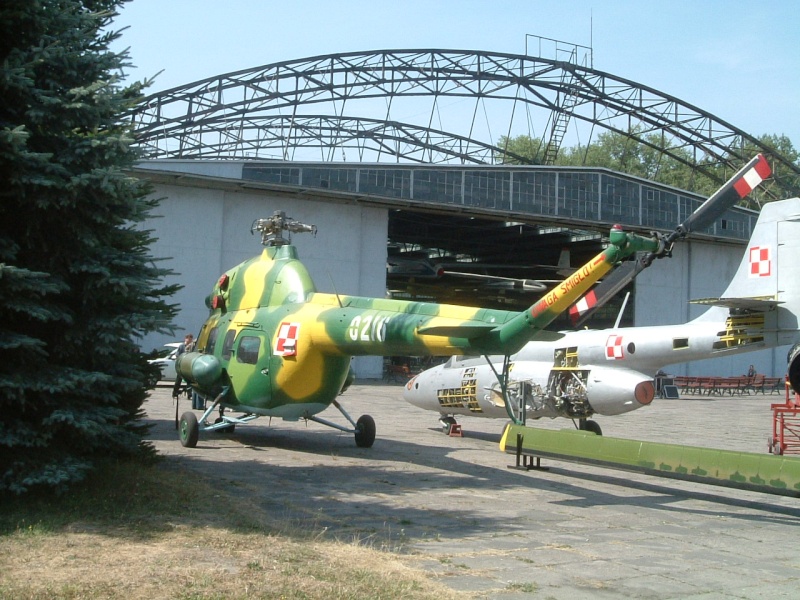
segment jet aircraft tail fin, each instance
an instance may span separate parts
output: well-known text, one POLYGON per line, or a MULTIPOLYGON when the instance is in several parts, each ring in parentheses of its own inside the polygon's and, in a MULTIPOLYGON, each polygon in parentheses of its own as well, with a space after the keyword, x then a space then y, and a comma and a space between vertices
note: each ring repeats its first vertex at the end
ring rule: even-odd
POLYGON ((778 332, 777 345, 791 344, 800 329, 800 198, 769 202, 763 207, 737 271, 724 293, 718 298, 693 299, 693 303, 724 307, 730 310, 731 315, 741 315, 767 313, 775 313, 775 322, 766 321, 764 326, 766 331, 773 330, 778 332))

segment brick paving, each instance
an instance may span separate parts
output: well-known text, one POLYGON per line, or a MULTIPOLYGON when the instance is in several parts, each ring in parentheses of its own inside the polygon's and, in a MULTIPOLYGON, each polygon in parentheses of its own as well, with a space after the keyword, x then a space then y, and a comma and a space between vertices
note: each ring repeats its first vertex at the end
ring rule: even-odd
MULTIPOLYGON (((800 580, 800 499, 709 486, 557 461, 543 461, 550 471, 528 472, 508 469, 513 459, 497 449, 503 422, 476 418, 462 418, 464 438, 444 436, 435 415, 404 403, 401 385, 367 384, 354 385, 340 400, 351 415, 372 414, 377 424, 378 436, 373 449, 357 448, 351 436, 317 424, 264 419, 239 427, 233 435, 202 434, 197 449, 182 448, 174 428, 175 407, 166 388, 157 389, 144 406, 153 425, 150 436, 160 452, 170 460, 218 479, 220 486, 255 503, 277 519, 330 536, 407 553, 422 568, 451 587, 475 598, 629 598, 684 599, 797 597, 800 580)), ((766 451, 771 428, 770 403, 782 401, 780 396, 753 395, 728 397, 691 396, 676 400, 657 399, 652 405, 621 417, 599 418, 605 435, 761 453, 766 451)), ((549 420, 535 425, 550 428, 572 427, 568 420, 549 420)), ((334 408, 322 416, 342 422, 334 408)))

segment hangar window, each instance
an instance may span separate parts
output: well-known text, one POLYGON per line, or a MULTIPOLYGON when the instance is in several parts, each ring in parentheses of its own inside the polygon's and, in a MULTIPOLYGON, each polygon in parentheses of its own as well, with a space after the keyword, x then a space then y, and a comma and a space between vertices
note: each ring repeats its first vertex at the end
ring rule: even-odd
POLYGON ((552 172, 514 172, 514 182, 512 189, 512 208, 520 209, 539 214, 556 215, 556 174, 552 172))
POLYGON ((468 171, 464 173, 464 204, 474 206, 509 209, 510 183, 510 173, 506 172, 468 171))
POLYGON ((568 172, 559 174, 558 191, 559 195, 558 214, 583 219, 594 220, 598 218, 598 198, 599 176, 593 173, 579 172, 572 173, 568 172))
POLYGON ((414 172, 414 199, 441 203, 462 204, 462 173, 457 171, 421 169, 414 172))
POLYGON ((641 224, 649 227, 669 229, 673 228, 674 224, 681 221, 680 210, 678 202, 678 195, 660 190, 645 187, 646 192, 642 200, 641 220, 641 224))
POLYGON ((410 198, 411 180, 411 170, 385 169, 361 169, 359 173, 359 191, 362 193, 372 193, 386 196, 397 197, 410 198))
POLYGON ((267 167, 255 165, 244 165, 242 172, 242 178, 272 183, 298 185, 300 182, 300 168, 267 167))
POLYGON ((639 204, 640 185, 621 178, 603 175, 601 191, 601 219, 611 222, 635 223, 639 222, 638 210, 639 204))
POLYGON ((241 336, 238 347, 237 356, 237 361, 242 363, 251 364, 257 364, 261 338, 253 336, 241 336))
POLYGON ((733 219, 727 218, 729 219, 721 219, 720 224, 721 229, 733 237, 737 237, 743 239, 747 239, 750 237, 747 224, 742 220, 734 218, 733 219))
POLYGON ((337 190, 353 192, 357 191, 357 169, 315 168, 308 167, 303 170, 303 176, 302 185, 337 190))

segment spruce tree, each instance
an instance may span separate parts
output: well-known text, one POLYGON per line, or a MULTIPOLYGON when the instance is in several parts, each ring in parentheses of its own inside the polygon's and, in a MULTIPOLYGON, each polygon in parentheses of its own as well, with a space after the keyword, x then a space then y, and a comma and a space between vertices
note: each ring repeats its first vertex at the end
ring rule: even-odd
POLYGON ((125 114, 140 97, 145 83, 119 84, 128 54, 111 52, 110 45, 120 34, 109 29, 123 0, 25 0, 3 3, 0 16, 0 260, 0 492, 20 493, 39 488, 62 490, 85 476, 104 457, 139 455, 153 451, 143 440, 142 405, 154 375, 136 341, 147 332, 169 330, 175 308, 166 301, 175 290, 160 283, 165 271, 157 267, 148 249, 152 239, 142 224, 156 203, 148 197, 149 187, 126 172, 137 159, 125 114))

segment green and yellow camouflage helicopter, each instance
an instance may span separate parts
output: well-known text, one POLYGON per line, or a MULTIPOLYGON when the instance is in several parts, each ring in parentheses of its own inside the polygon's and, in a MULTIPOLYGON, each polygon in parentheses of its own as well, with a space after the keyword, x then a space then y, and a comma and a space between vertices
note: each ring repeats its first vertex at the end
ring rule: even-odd
MULTIPOLYGON (((234 427, 262 416, 310 420, 353 434, 358 447, 372 447, 376 432, 374 420, 367 414, 354 421, 336 400, 351 381, 350 359, 354 356, 511 355, 531 340, 553 336, 542 330, 622 260, 642 251, 636 266, 637 272, 657 258, 670 255, 673 243, 691 232, 709 227, 719 216, 760 182, 757 166, 767 162, 757 156, 671 233, 633 234, 616 225, 611 229, 607 248, 556 286, 524 312, 516 312, 397 300, 359 297, 317 292, 308 272, 284 233, 314 232, 316 227, 295 221, 281 212, 254 222, 253 230, 261 233, 264 252, 222 274, 206 301, 211 313, 200 332, 196 351, 182 355, 175 366, 196 392, 213 401, 199 419, 190 411, 180 417, 179 434, 183 446, 196 447, 200 431, 232 431, 234 427), (316 416, 333 403, 352 427, 345 427, 316 416), (213 423, 209 420, 215 411, 220 413, 213 423)), ((508 359, 497 380, 508 381, 508 359)))

